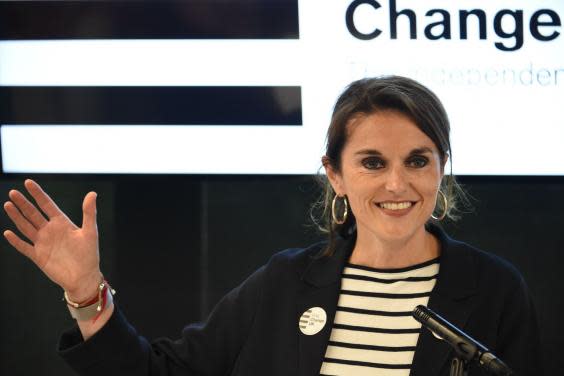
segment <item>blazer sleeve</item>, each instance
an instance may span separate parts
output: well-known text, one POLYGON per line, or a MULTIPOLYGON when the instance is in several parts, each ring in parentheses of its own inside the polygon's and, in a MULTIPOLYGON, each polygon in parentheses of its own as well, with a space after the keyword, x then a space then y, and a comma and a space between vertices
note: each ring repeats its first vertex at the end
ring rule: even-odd
POLYGON ((498 342, 496 346, 496 355, 506 363, 515 372, 515 376, 543 376, 541 347, 537 317, 535 308, 527 286, 523 278, 520 276, 518 283, 512 293, 508 295, 507 300, 504 305, 504 309, 498 329, 498 342))
POLYGON ((257 271, 238 287, 233 290, 218 303, 204 324, 189 325, 183 329, 181 337, 177 340, 162 338, 151 343, 139 334, 128 322, 117 306, 108 323, 98 332, 87 341, 83 341, 78 326, 62 334, 59 343, 59 353, 72 369, 80 375, 89 376, 112 375, 131 376, 222 375, 228 374, 233 367, 252 325, 257 307, 260 302, 265 267, 257 271))

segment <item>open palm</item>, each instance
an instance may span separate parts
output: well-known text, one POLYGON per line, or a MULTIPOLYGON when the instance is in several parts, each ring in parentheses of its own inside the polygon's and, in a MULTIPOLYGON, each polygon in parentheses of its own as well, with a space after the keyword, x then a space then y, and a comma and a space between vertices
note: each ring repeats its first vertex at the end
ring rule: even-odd
POLYGON ((10 201, 4 203, 4 208, 10 218, 27 241, 23 239, 10 230, 5 231, 4 235, 10 244, 20 252, 28 257, 53 281, 74 296, 80 296, 88 294, 80 289, 87 288, 92 289, 100 280, 97 225, 96 224, 96 194, 92 191, 85 196, 83 204, 83 220, 82 227, 76 226, 58 207, 53 201, 41 188, 38 184, 31 180, 26 180, 24 184, 26 189, 33 198, 36 205, 29 201, 21 192, 14 190, 9 192, 10 201))

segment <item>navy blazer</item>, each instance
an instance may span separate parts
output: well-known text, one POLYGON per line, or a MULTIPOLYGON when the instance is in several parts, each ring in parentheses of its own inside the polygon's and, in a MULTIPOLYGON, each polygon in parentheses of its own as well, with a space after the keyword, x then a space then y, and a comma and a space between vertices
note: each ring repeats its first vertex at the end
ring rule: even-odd
MULTIPOLYGON (((341 275, 354 244, 354 239, 341 239, 335 255, 328 257, 317 257, 323 248, 322 243, 303 249, 290 249, 274 255, 269 262, 221 300, 214 309, 205 323, 187 326, 178 340, 160 339, 151 343, 137 333, 117 307, 107 324, 88 341, 83 342, 79 330, 75 328, 63 334, 59 344, 59 352, 69 365, 81 375, 168 375, 309 376, 318 375, 326 349, 339 295, 341 275), (322 307, 327 313, 327 324, 318 334, 307 336, 300 332, 298 322, 303 312, 312 307, 322 307)), ((450 238, 438 227, 430 225, 429 229, 441 243, 440 269, 436 284, 427 305, 490 349, 516 371, 516 375, 541 375, 540 346, 535 312, 526 285, 517 270, 502 259, 450 238)), ((410 376, 448 375, 452 352, 448 345, 432 336, 428 330, 422 330, 417 344, 410 376)), ((482 370, 471 368, 470 375, 482 375, 482 370)))

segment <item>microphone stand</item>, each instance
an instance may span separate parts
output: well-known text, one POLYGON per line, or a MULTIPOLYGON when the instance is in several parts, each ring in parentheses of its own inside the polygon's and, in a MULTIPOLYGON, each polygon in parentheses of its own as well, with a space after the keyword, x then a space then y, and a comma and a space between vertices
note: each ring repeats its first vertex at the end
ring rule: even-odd
POLYGON ((452 360, 451 363, 450 372, 449 376, 467 376, 468 374, 467 366, 468 366, 467 362, 463 359, 459 358, 455 356, 452 360))

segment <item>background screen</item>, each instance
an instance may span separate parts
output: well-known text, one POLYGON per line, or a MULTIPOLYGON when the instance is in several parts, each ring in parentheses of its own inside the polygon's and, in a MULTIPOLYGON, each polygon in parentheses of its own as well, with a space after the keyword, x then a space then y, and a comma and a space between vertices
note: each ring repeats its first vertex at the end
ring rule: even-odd
POLYGON ((10 173, 73 173, 310 174, 318 172, 327 127, 335 100, 348 83, 362 77, 395 74, 413 77, 431 88, 442 99, 452 122, 453 173, 461 175, 564 175, 564 158, 560 149, 564 136, 564 38, 561 34, 564 3, 559 0, 529 1, 448 1, 383 0, 205 1, 24 1, 0 1, 0 129, 3 171, 10 173))

